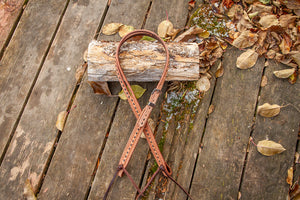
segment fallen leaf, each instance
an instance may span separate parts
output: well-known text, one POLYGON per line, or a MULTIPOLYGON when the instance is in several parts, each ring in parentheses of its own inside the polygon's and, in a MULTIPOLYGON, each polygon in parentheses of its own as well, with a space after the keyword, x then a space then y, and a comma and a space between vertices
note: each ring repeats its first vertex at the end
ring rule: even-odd
POLYGON ((287 6, 287 8, 292 9, 300 9, 300 1, 298 0, 280 0, 281 3, 287 6))
POLYGON ((261 3, 266 4, 270 3, 270 0, 259 0, 261 3))
POLYGON ((161 22, 158 26, 157 32, 160 37, 164 38, 168 36, 169 33, 170 35, 173 31, 173 25, 169 20, 165 20, 161 22))
POLYGON ((211 35, 210 34, 208 31, 204 31, 204 32, 198 34, 198 37, 207 38, 211 35))
POLYGON ((190 0, 188 3, 189 6, 189 10, 192 10, 195 6, 196 1, 194 0, 190 0))
POLYGON ((194 36, 203 32, 205 31, 201 28, 196 27, 198 26, 194 26, 192 27, 177 37, 174 41, 175 42, 182 42, 186 41, 192 36, 194 36))
POLYGON ((276 15, 275 15, 269 14, 271 15, 267 15, 260 18, 259 23, 260 24, 261 24, 263 28, 270 28, 268 27, 279 25, 279 20, 278 20, 276 15))
MULTIPOLYGON (((131 87, 134 94, 137 99, 138 99, 143 95, 146 90, 147 89, 145 89, 138 85, 132 85, 131 87)), ((127 100, 127 98, 123 90, 120 92, 119 92, 118 96, 123 100, 127 100)))
POLYGON ((34 190, 33 192, 33 188, 29 179, 26 179, 25 184, 24 190, 23 192, 23 196, 25 200, 35 200, 38 198, 35 195, 34 190))
POLYGON ((298 78, 298 70, 294 70, 296 71, 290 76, 288 80, 290 84, 295 84, 298 78))
POLYGON ((87 67, 87 63, 84 63, 84 64, 77 68, 75 75, 76 81, 78 83, 81 81, 87 67))
POLYGON ((275 57, 276 53, 276 51, 272 49, 271 49, 266 53, 266 57, 270 59, 273 59, 275 57))
POLYGON ((124 36, 131 32, 135 30, 133 26, 123 25, 120 27, 118 34, 119 32, 119 36, 123 38, 124 36))
POLYGON ((261 87, 265 87, 267 84, 267 80, 268 82, 267 76, 264 75, 262 78, 261 85, 261 87))
POLYGON ((269 140, 261 140, 263 141, 259 141, 257 145, 257 150, 262 154, 266 156, 270 156, 281 153, 282 152, 286 150, 282 145, 273 141, 269 140))
POLYGON ((279 23, 281 27, 287 27, 291 24, 293 24, 298 17, 294 15, 290 14, 284 14, 286 15, 281 15, 279 18, 279 23))
POLYGON ((240 55, 237 59, 236 64, 237 68, 242 69, 248 69, 254 66, 258 58, 258 53, 257 53, 253 50, 252 49, 248 49, 248 50, 240 55))
POLYGON ((287 176, 286 181, 290 186, 291 187, 293 183, 293 167, 290 167, 287 172, 287 176))
POLYGON ((56 125, 57 129, 61 131, 63 131, 64 126, 65 124, 66 118, 68 114, 68 113, 67 111, 63 111, 61 112, 60 112, 57 118, 56 125))
POLYGON ((292 41, 288 35, 287 34, 283 34, 283 38, 280 45, 279 44, 280 49, 283 54, 288 54, 290 51, 290 49, 292 45, 292 41))
POLYGON ((109 23, 111 24, 107 24, 103 26, 102 33, 105 35, 112 35, 118 32, 120 28, 123 24, 121 23, 109 23))
POLYGON ((273 74, 278 78, 289 78, 295 71, 295 69, 293 68, 289 69, 285 69, 285 70, 274 71, 273 74))
POLYGON ((264 117, 273 117, 279 114, 280 112, 280 108, 281 108, 280 106, 276 104, 271 105, 268 103, 266 103, 260 106, 258 106, 258 108, 257 113, 264 117))
POLYGON ((299 67, 300 65, 300 53, 298 52, 292 55, 291 56, 295 62, 296 62, 299 67))
POLYGON ((222 76, 223 76, 224 72, 224 68, 223 67, 222 62, 220 62, 215 73, 216 78, 218 78, 222 76))
POLYGON ((258 38, 257 34, 250 32, 252 31, 247 30, 245 31, 244 31, 233 41, 232 45, 238 48, 246 48, 252 46, 258 39, 258 38))
POLYGON ((143 40, 150 41, 154 41, 157 40, 149 36, 144 36, 140 39, 143 40))
POLYGON ((214 110, 215 106, 214 108, 214 105, 211 104, 209 107, 208 112, 208 114, 211 114, 214 110))
POLYGON ((210 88, 210 83, 209 79, 205 76, 201 77, 196 83, 196 88, 201 92, 205 92, 209 90, 210 88))
POLYGON ((299 164, 299 156, 300 156, 298 152, 295 152, 295 164, 299 164))
POLYGON ((92 88, 94 93, 97 94, 102 94, 109 95, 110 97, 111 93, 110 90, 108 86, 107 82, 99 81, 88 81, 88 82, 92 88))

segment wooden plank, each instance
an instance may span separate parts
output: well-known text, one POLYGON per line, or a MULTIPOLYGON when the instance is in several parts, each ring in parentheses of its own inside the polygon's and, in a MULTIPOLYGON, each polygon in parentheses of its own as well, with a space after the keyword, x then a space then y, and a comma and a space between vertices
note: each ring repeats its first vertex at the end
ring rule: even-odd
POLYGON ((191 188, 191 194, 194 198, 201 199, 236 199, 238 196, 238 191, 248 142, 258 94, 264 61, 265 60, 260 57, 253 68, 246 70, 241 70, 235 67, 236 59, 242 52, 236 49, 228 49, 224 55, 223 61, 224 67, 224 75, 218 79, 212 103, 215 107, 214 112, 210 114, 205 131, 203 141, 203 149, 200 151, 197 163, 191 188))
POLYGON ((267 139, 277 142, 283 145, 287 149, 283 153, 269 157, 264 156, 259 153, 254 145, 251 145, 248 157, 245 173, 242 184, 241 191, 243 199, 286 199, 289 190, 289 186, 286 182, 287 172, 288 169, 293 166, 294 156, 297 140, 299 127, 300 111, 300 83, 299 81, 292 85, 285 79, 278 79, 273 75, 273 71, 288 68, 285 66, 271 61, 270 66, 266 67, 265 74, 268 81, 266 86, 262 88, 258 106, 265 103, 276 104, 287 107, 281 108, 280 115, 270 118, 265 118, 259 115, 256 116, 255 128, 252 136, 256 142, 267 139))
MULTIPOLYGON (((106 190, 118 165, 119 160, 136 121, 135 117, 127 101, 121 100, 118 107, 108 138, 98 169, 90 194, 89 199, 98 199, 103 197, 106 190)), ((147 156, 146 156, 149 148, 146 139, 140 139, 139 143, 138 143, 127 169, 132 176, 135 182, 139 184, 147 156)), ((112 189, 109 199, 135 199, 136 191, 129 179, 125 176, 117 179, 112 189)), ((139 104, 143 107, 147 104, 150 95, 155 86, 154 84, 144 83, 140 83, 141 86, 147 89, 146 93, 139 99, 139 104)), ((160 97, 157 104, 150 117, 155 121, 157 120, 161 102, 163 97, 160 97)))
POLYGON ((1 56, 3 53, 6 45, 8 44, 9 36, 13 34, 15 28, 17 23, 18 23, 20 14, 23 9, 24 0, 7 0, 5 1, 1 0, 0 3, 0 53, 0 59, 1 61, 1 56))
MULTIPOLYGON (((146 82, 159 81, 165 65, 165 52, 163 47, 161 44, 147 41, 141 41, 137 42, 131 42, 123 45, 120 56, 122 68, 129 81, 137 81, 146 82), (129 52, 129 48, 134 48, 135 49, 129 52)), ((170 43, 167 44, 170 55, 170 62, 168 72, 166 79, 167 81, 174 80, 199 80, 199 46, 195 43, 170 43)), ((93 41, 89 44, 88 53, 88 77, 89 81, 118 81, 115 68, 115 58, 114 56, 119 42, 101 42, 93 41)))
POLYGON ((0 156, 4 154, 7 142, 9 141, 11 133, 13 132, 15 124, 21 111, 26 98, 36 75, 39 70, 40 65, 43 61, 43 57, 47 51, 48 46, 60 17, 65 7, 66 0, 53 1, 43 0, 42 1, 34 0, 29 2, 23 14, 18 26, 1 60, 0 75, 0 98, 1 102, 0 115, 0 134, 1 138, 0 143, 0 156))
POLYGON ((104 95, 95 95, 92 89, 86 81, 83 81, 73 105, 77 107, 71 112, 67 122, 62 136, 60 140, 46 176, 41 191, 39 195, 39 199, 84 199, 89 187, 89 182, 93 172, 104 139, 107 133, 110 123, 111 118, 114 113, 117 101, 116 97, 112 98, 104 95))
MULTIPOLYGON (((47 57, 23 114, 7 154, 1 166, 0 173, 1 176, 0 183, 2 185, 0 194, 2 198, 9 196, 14 195, 14 198, 21 198, 25 181, 28 177, 30 179, 35 191, 39 186, 42 174, 47 164, 48 158, 52 148, 55 143, 58 131, 55 126, 56 119, 59 112, 66 110, 76 84, 75 76, 76 66, 80 65, 83 61, 82 56, 85 49, 87 49, 88 41, 92 39, 99 22, 99 17, 103 12, 106 4, 98 1, 84 0, 82 1, 71 1, 69 5, 59 30, 47 57)), ((41 20, 36 20, 41 27, 42 22, 49 20, 49 15, 44 15, 50 12, 41 12, 42 5, 38 2, 31 1, 39 9, 34 12, 42 13, 41 20)), ((55 13, 58 8, 56 0, 53 6, 48 3, 47 6, 53 8, 55 13)), ((31 39, 30 42, 34 41, 33 37, 25 39, 31 39)), ((27 62, 35 62, 34 59, 27 62)), ((26 57, 21 58, 26 60, 26 57)))

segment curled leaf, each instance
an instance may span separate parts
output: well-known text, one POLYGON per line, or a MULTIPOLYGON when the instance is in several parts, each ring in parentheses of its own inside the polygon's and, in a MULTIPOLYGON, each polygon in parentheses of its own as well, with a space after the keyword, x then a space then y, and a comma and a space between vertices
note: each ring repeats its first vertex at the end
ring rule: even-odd
POLYGON ((164 38, 173 33, 173 25, 169 20, 165 20, 163 21, 158 25, 158 29, 157 31, 159 36, 164 38))
POLYGON ((290 167, 287 172, 287 176, 286 181, 291 187, 293 184, 293 167, 290 167))
POLYGON ((278 20, 276 15, 275 15, 269 14, 271 15, 267 15, 260 18, 259 23, 260 24, 261 24, 263 28, 270 28, 268 27, 279 25, 279 20, 278 20))
POLYGON ((293 68, 289 69, 285 69, 285 70, 274 71, 273 74, 278 78, 289 78, 295 71, 295 69, 293 68))
POLYGON ((123 24, 121 23, 112 23, 104 25, 103 30, 102 28, 102 33, 105 35, 112 35, 118 32, 120 28, 123 24))
POLYGON ((282 152, 286 150, 282 145, 273 141, 269 140, 261 140, 263 141, 259 141, 257 145, 257 150, 262 154, 266 156, 270 156, 281 153, 282 152))
POLYGON ((131 32, 135 30, 133 26, 123 25, 120 27, 118 34, 119 32, 119 36, 123 38, 124 36, 131 32))
POLYGON ((237 59, 236 64, 237 68, 242 69, 246 69, 250 68, 254 66, 258 58, 258 53, 255 51, 251 49, 248 49, 248 50, 240 55, 237 59))
POLYGON ((222 62, 220 62, 215 73, 216 78, 218 78, 222 76, 223 76, 224 72, 224 68, 223 67, 222 62))
POLYGON ((35 200, 38 198, 34 195, 36 194, 34 193, 32 185, 29 179, 26 179, 25 183, 24 192, 23 190, 23 195, 24 199, 29 200, 35 200))
POLYGON ((244 31, 233 41, 232 45, 238 48, 246 48, 252 46, 258 39, 258 35, 255 33, 250 32, 252 31, 247 30, 245 31, 244 31))
POLYGON ((63 111, 61 112, 60 112, 57 118, 56 125, 57 129, 61 131, 63 131, 64 126, 65 124, 66 118, 68 114, 68 113, 67 111, 63 111))
POLYGON ((204 92, 208 91, 210 87, 210 83, 209 79, 205 76, 203 77, 201 77, 196 83, 196 87, 200 92, 204 92))
MULTIPOLYGON (((138 99, 143 95, 146 90, 147 89, 145 89, 138 85, 132 85, 131 87, 136 98, 138 99)), ((123 100, 127 100, 127 98, 123 90, 120 92, 119 92, 118 96, 123 100)))
POLYGON ((268 103, 266 103, 260 106, 258 106, 258 111, 257 109, 258 114, 259 114, 264 117, 273 117, 279 114, 280 112, 280 108, 281 108, 280 106, 276 104, 271 105, 268 103))

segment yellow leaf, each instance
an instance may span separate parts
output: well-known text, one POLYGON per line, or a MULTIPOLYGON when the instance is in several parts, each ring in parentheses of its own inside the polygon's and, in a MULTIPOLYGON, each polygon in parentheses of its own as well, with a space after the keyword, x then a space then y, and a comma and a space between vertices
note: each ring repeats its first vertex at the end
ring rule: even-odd
POLYGON ((204 32, 198 34, 198 36, 203 38, 207 38, 211 35, 210 34, 209 32, 205 30, 204 32))
POLYGON ((210 88, 210 83, 209 79, 205 76, 203 77, 201 77, 196 83, 196 88, 201 92, 205 92, 209 90, 210 88))
POLYGON ((105 35, 112 35, 118 32, 120 27, 124 24, 118 23, 111 23, 109 24, 104 25, 103 30, 102 28, 102 33, 105 35))
POLYGON ((293 183, 293 167, 290 167, 287 172, 287 176, 286 181, 291 187, 293 183))
POLYGON ((37 199, 34 193, 33 188, 29 179, 26 179, 25 184, 23 195, 26 200, 35 200, 37 199))
POLYGON ((237 59, 236 64, 237 68, 242 69, 246 69, 250 68, 254 66, 258 58, 258 53, 251 49, 248 49, 248 50, 240 55, 237 59))
POLYGON ((257 109, 258 114, 259 114, 264 117, 273 117, 279 114, 280 112, 280 108, 281 108, 280 106, 276 104, 271 105, 268 103, 266 103, 260 106, 258 106, 258 111, 257 109))
POLYGON ((119 36, 123 38, 124 36, 131 32, 135 30, 133 26, 122 25, 120 28, 118 34, 119 32, 119 36))
POLYGON ((165 20, 163 21, 158 25, 158 29, 157 31, 159 36, 163 38, 168 37, 166 36, 173 33, 173 25, 169 20, 165 20))
MULTIPOLYGON (((138 85, 132 85, 131 87, 136 98, 138 99, 143 95, 146 90, 147 89, 145 89, 138 85)), ((127 100, 127 98, 123 90, 120 92, 118 93, 120 94, 118 94, 121 99, 123 100, 127 100)))
POLYGON ((285 70, 274 71, 273 74, 278 78, 289 78, 295 71, 295 69, 293 68, 289 69, 285 69, 285 70))
POLYGON ((263 141, 259 141, 257 145, 257 150, 262 154, 266 156, 270 156, 281 153, 282 152, 286 150, 282 145, 273 141, 267 140, 261 140, 263 141))
POLYGON ((57 118, 56 125, 57 129, 61 131, 63 130, 65 123, 66 118, 68 114, 68 113, 67 111, 64 111, 60 112, 57 118))

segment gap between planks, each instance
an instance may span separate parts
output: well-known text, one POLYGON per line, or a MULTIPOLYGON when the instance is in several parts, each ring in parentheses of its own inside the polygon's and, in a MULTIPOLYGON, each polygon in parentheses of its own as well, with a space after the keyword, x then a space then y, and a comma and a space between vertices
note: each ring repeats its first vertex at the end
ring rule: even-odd
POLYGON ((53 42, 57 33, 67 8, 70 1, 71 0, 68 0, 65 5, 56 27, 45 52, 44 56, 43 56, 40 64, 32 82, 29 90, 22 106, 18 116, 15 123, 14 124, 11 132, 7 142, 5 146, 2 154, 0 158, 0 167, 2 163, 6 153, 8 149, 14 135, 17 127, 30 97, 34 87, 37 81, 39 75, 43 66, 53 42))

